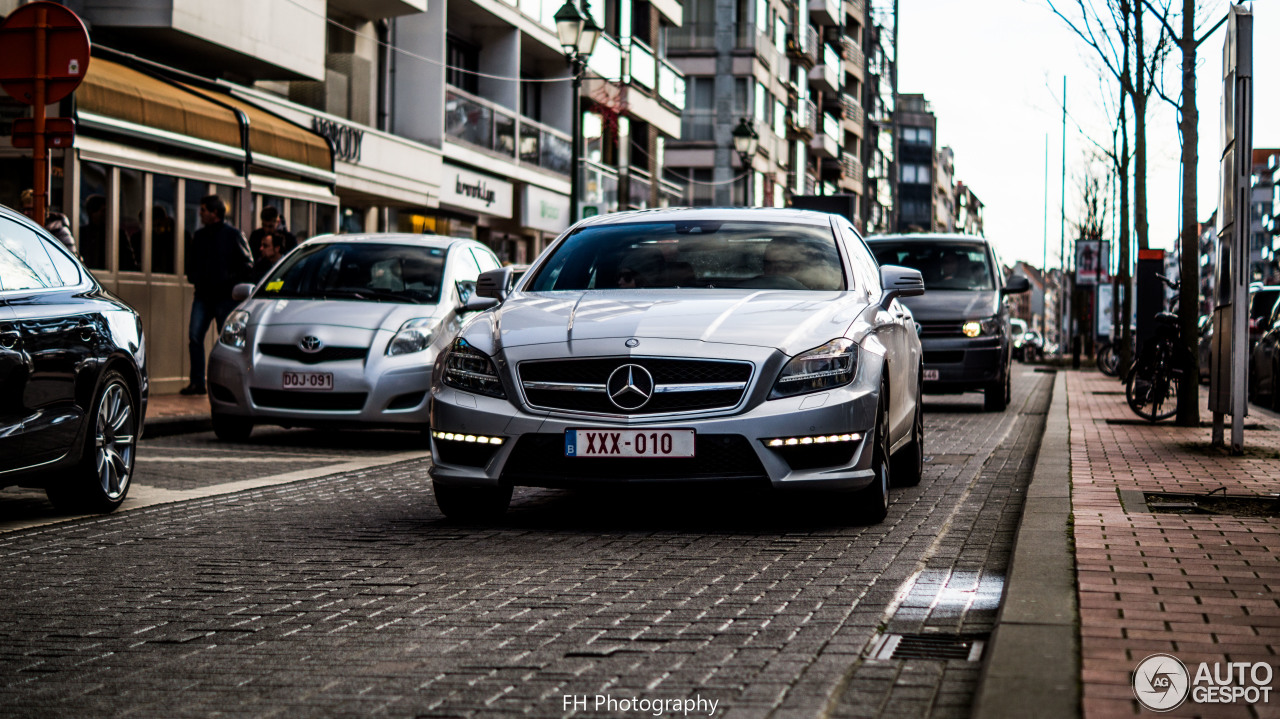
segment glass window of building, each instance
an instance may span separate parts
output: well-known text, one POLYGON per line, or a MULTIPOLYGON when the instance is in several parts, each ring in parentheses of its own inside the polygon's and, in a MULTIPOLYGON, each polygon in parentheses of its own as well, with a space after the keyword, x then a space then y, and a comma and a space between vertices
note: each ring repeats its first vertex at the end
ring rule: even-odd
POLYGON ((166 175, 152 175, 151 236, 151 272, 161 274, 176 274, 177 215, 179 179, 166 175))
POLYGON ((311 227, 311 211, 312 203, 294 199, 290 204, 289 221, 288 230, 294 234, 299 243, 312 236, 311 227))
POLYGON ((80 212, 77 239, 81 255, 88 268, 103 270, 107 269, 107 234, 110 167, 92 162, 80 162, 80 212))
POLYGON ((117 195, 117 202, 119 210, 118 253, 118 272, 141 272, 143 267, 144 231, 146 207, 145 202, 145 172, 121 167, 119 171, 119 185, 117 195))

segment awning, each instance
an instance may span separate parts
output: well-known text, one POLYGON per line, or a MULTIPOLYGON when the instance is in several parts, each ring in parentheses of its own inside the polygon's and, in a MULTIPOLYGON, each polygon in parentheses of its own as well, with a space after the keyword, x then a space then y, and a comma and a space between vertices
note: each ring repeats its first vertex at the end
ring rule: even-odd
POLYGON ((311 131, 225 93, 167 81, 116 62, 94 56, 85 79, 75 93, 78 122, 87 129, 98 129, 243 162, 245 157, 237 109, 247 117, 249 130, 249 153, 253 166, 332 184, 334 178, 332 157, 327 140, 311 131))

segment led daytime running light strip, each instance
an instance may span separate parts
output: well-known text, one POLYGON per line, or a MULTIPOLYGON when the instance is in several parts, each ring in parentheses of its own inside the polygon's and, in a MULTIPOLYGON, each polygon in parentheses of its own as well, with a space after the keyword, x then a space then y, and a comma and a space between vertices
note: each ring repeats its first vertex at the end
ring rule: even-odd
POLYGON ((861 441, 862 435, 858 433, 839 434, 797 437, 774 438, 762 440, 768 447, 783 447, 844 442, 861 441))
POLYGON ((841 375, 851 372, 851 368, 841 368, 841 369, 821 371, 794 375, 782 378, 778 380, 780 383, 804 380, 811 380, 817 378, 841 375))
POLYGON ((492 437, 486 436, 437 431, 433 430, 432 433, 433 438, 441 440, 494 445, 501 445, 506 440, 502 437, 492 437))

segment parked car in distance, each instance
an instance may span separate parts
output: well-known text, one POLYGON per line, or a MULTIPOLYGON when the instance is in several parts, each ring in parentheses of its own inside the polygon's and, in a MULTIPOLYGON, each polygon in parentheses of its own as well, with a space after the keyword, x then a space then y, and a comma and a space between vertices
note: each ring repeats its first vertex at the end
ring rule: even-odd
POLYGON ((148 382, 142 321, 130 306, 104 289, 74 256, 40 226, 8 208, 0 207, 0 485, 42 488, 57 508, 70 511, 110 512, 124 502, 134 473, 137 444, 147 406, 148 382))
POLYGON ((1280 285, 1263 285, 1254 283, 1249 287, 1249 305, 1250 311, 1248 323, 1249 329, 1249 342, 1251 349, 1267 330, 1270 324, 1270 319, 1280 297, 1280 285))
POLYGON ((1034 362, 1043 359, 1045 352, 1043 337, 1037 331, 1029 331, 1019 334, 1015 334, 1014 348, 1015 358, 1023 362, 1034 362))
POLYGON ((237 294, 247 298, 227 320, 210 358, 208 385, 214 431, 220 439, 231 441, 247 439, 255 424, 310 427, 426 429, 433 364, 437 353, 449 344, 467 315, 496 303, 475 294, 475 283, 481 272, 500 267, 491 250, 476 241, 426 235, 369 234, 315 237, 293 249, 258 286, 238 285, 237 294))
POLYGON ((781 209, 705 209, 626 211, 582 220, 557 239, 509 294, 510 267, 481 275, 478 292, 502 300, 498 307, 472 318, 438 360, 433 378, 431 476, 438 506, 450 518, 492 517, 506 510, 514 486, 554 487, 616 483, 717 483, 728 493, 737 482, 786 490, 824 491, 821 504, 847 520, 878 522, 887 514, 890 484, 916 484, 921 478, 924 440, 919 339, 900 298, 924 292, 918 271, 878 265, 849 221, 831 214, 781 209))
MULTIPOLYGON (((1280 411, 1280 370, 1280 303, 1277 303, 1268 317, 1260 323, 1260 332, 1258 341, 1251 346, 1249 358, 1248 387, 1250 398, 1280 411)), ((1212 322, 1208 322, 1210 337, 1212 332, 1212 322)), ((1212 353, 1210 348, 1206 353, 1212 353)))
POLYGON ((1014 341, 1007 295, 1030 291, 1030 283, 1025 277, 1014 276, 1005 281, 998 256, 989 241, 982 237, 948 234, 905 234, 868 237, 867 242, 882 265, 901 265, 919 270, 924 279, 927 294, 902 300, 916 317, 924 352, 924 391, 930 393, 953 394, 980 390, 984 395, 984 408, 989 411, 1004 411, 1011 398, 1011 368, 1014 341))

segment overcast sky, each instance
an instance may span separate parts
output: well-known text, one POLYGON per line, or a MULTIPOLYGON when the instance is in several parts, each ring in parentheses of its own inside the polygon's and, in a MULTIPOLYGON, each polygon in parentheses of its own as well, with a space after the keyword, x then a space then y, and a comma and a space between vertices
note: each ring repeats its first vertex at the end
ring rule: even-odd
MULTIPOLYGON (((1073 123, 1078 123, 1100 140, 1108 136, 1096 55, 1070 32, 1043 0, 900 0, 900 93, 925 93, 937 117, 937 141, 955 151, 955 178, 968 183, 985 205, 985 229, 1008 263, 1019 258, 1040 266, 1045 246, 1045 143, 1048 136, 1048 265, 1056 266, 1061 235, 1062 119, 1060 100, 1064 74, 1067 79, 1068 124, 1066 142, 1068 220, 1078 216, 1079 179, 1089 143, 1073 123)), ((1152 247, 1172 248, 1180 226, 1179 147, 1175 113, 1166 102, 1153 97, 1148 120, 1150 236, 1152 247)), ((1220 28, 1199 48, 1197 82, 1200 121, 1198 214, 1203 222, 1217 206, 1222 50, 1225 32, 1220 28)), ((1280 147, 1280 43, 1256 42, 1254 148, 1280 147)), ((1280 0, 1254 1, 1254 38, 1280 36, 1280 0)), ((1180 90, 1180 54, 1175 50, 1166 74, 1166 91, 1175 98, 1180 90)), ((1199 0, 1215 20, 1227 12, 1226 0, 1199 0)), ((1076 5, 1074 0, 1063 0, 1057 4, 1065 12, 1076 5)), ((1154 23, 1148 21, 1143 31, 1154 33, 1154 23)))

